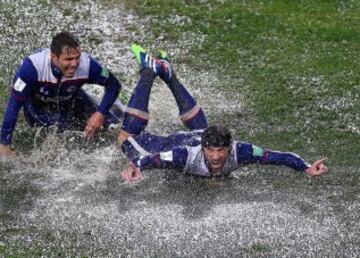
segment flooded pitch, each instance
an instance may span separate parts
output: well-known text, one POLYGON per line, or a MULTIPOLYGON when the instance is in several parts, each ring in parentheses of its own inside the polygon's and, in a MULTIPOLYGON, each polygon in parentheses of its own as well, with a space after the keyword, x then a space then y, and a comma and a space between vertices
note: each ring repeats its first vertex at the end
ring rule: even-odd
MULTIPOLYGON (((103 135, 98 141, 86 143, 77 131, 63 134, 50 133, 45 138, 41 132, 32 132, 25 126, 15 135, 19 149, 19 155, 13 160, 0 159, 0 255, 19 257, 208 257, 356 257, 360 255, 360 209, 358 184, 360 180, 356 168, 331 168, 337 172, 315 180, 285 168, 250 166, 234 172, 232 177, 222 180, 210 180, 188 177, 174 171, 154 171, 144 172, 145 180, 135 185, 128 185, 122 182, 119 172, 127 165, 126 159, 114 145, 116 134, 103 135)), ((5 50, 0 55, 2 64, 6 59, 14 63, 14 67, 7 67, 1 80, 4 85, 10 82, 13 70, 23 57, 37 47, 46 46, 53 31, 67 26, 82 34, 84 49, 99 59, 120 77, 125 90, 132 91, 137 79, 137 67, 129 47, 131 42, 142 39, 137 33, 132 34, 129 29, 134 23, 142 29, 146 21, 119 7, 114 8, 104 7, 97 1, 74 1, 73 6, 48 5, 41 1, 26 2, 26 8, 21 8, 25 1, 4 1, 1 5, 4 15, 8 11, 9 17, 2 16, 0 25, 4 36, 0 41, 5 50), (28 35, 26 29, 35 27, 40 30, 28 35), (77 10, 78 16, 70 15, 69 8, 77 10)), ((237 92, 217 92, 215 87, 228 82, 211 72, 194 72, 179 64, 174 64, 179 76, 195 95, 201 105, 216 118, 225 113, 243 113, 233 124, 241 123, 243 130, 250 130, 255 123, 249 110, 242 105, 243 96, 237 92)), ((152 117, 148 130, 159 133, 167 133, 182 127, 178 119, 176 107, 170 93, 162 83, 155 82, 150 108, 152 117)), ((189 35, 184 35, 183 46, 174 46, 173 55, 181 55, 180 50, 191 44, 189 35)), ((231 78, 231 83, 243 83, 242 78, 231 78)))
POLYGON ((29 157, 18 157, 15 162, 2 162, 1 192, 2 226, 1 246, 12 246, 28 252, 39 252, 49 256, 64 256, 119 257, 123 256, 138 257, 205 257, 273 256, 278 257, 301 256, 341 256, 356 257, 359 249, 358 203, 338 203, 334 200, 340 192, 336 192, 336 186, 331 184, 328 190, 325 184, 312 181, 303 175, 295 175, 287 169, 277 170, 255 166, 235 173, 231 178, 216 181, 184 176, 174 171, 152 171, 145 173, 145 180, 137 185, 124 185, 119 176, 119 171, 126 163, 114 146, 101 146, 83 151, 81 144, 73 146, 72 150, 66 149, 63 137, 62 142, 52 145, 42 144, 43 149, 34 151, 29 157))

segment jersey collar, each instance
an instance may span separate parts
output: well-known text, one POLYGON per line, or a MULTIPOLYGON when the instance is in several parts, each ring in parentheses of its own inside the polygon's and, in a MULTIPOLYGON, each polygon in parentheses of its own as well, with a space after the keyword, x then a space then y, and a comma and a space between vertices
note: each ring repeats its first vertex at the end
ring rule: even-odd
POLYGON ((60 80, 61 79, 63 75, 59 68, 57 68, 51 61, 51 70, 53 74, 56 78, 60 80))

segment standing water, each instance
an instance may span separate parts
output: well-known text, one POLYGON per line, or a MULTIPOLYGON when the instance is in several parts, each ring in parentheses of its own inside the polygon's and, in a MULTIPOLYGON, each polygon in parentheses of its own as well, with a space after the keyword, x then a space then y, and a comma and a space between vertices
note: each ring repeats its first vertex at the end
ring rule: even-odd
MULTIPOLYGON (((312 188, 313 181, 286 168, 250 166, 234 172, 232 177, 224 180, 208 180, 184 176, 174 171, 161 171, 155 170, 144 173, 145 179, 137 185, 127 185, 121 180, 119 172, 127 166, 127 161, 115 146, 116 134, 107 134, 92 142, 85 142, 80 132, 55 133, 32 130, 22 125, 15 135, 18 154, 15 159, 0 161, 1 174, 0 185, 0 255, 60 257, 77 256, 102 257, 252 257, 302 257, 359 256, 359 224, 350 230, 342 220, 359 221, 359 203, 349 205, 345 211, 339 203, 329 203, 329 197, 336 199, 343 192, 333 185, 330 191, 312 188)), ((129 47, 133 41, 141 41, 147 37, 146 19, 141 19, 121 6, 111 7, 104 6, 98 1, 74 1, 71 5, 58 2, 54 4, 46 1, 2 1, 1 7, 0 30, 2 34, 0 60, 3 66, 1 85, 8 85, 16 67, 25 56, 37 48, 47 46, 53 34, 65 28, 77 33, 82 39, 83 49, 95 57, 119 77, 125 90, 131 92, 137 80, 138 68, 129 47), (132 25, 140 29, 138 34, 131 33, 132 25)), ((243 117, 232 123, 241 123, 244 128, 251 128, 256 123, 249 110, 242 105, 243 96, 238 92, 218 92, 216 88, 234 79, 221 77, 212 72, 195 72, 181 64, 174 63, 175 68, 183 83, 188 86, 203 107, 215 117, 220 117, 224 113, 243 113, 243 117)), ((165 85, 158 81, 154 84, 150 108, 152 119, 149 125, 149 131, 165 134, 182 127, 177 115, 177 110, 173 99, 165 85)), ((193 37, 185 34, 179 45, 169 45, 170 55, 181 55, 188 45, 201 44, 202 36, 193 37)), ((240 77, 236 83, 244 84, 240 77)), ((6 103, 0 103, 2 109, 6 103)))

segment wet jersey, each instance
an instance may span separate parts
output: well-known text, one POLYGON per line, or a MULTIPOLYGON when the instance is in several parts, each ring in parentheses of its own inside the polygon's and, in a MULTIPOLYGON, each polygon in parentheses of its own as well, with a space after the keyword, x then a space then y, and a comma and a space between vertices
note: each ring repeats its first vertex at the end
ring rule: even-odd
MULTIPOLYGON (((210 169, 201 147, 201 139, 202 129, 195 132, 188 133, 184 132, 177 132, 165 137, 147 133, 132 137, 125 141, 122 147, 123 152, 127 155, 140 170, 159 168, 175 169, 188 174, 210 177, 214 176, 210 169)), ((311 166, 302 158, 295 153, 274 151, 261 148, 250 143, 235 141, 232 145, 227 161, 221 171, 215 176, 227 176, 233 171, 244 165, 254 163, 264 164, 283 165, 299 171, 304 171, 311 166)))
POLYGON ((12 136, 16 123, 19 111, 23 106, 25 111, 40 120, 42 125, 50 124, 47 117, 41 114, 51 114, 58 113, 60 117, 66 117, 74 110, 81 87, 85 84, 97 84, 105 87, 105 92, 102 100, 99 106, 98 111, 106 115, 118 96, 121 86, 117 79, 105 68, 100 65, 91 57, 86 53, 82 53, 80 59, 80 63, 73 77, 69 78, 63 76, 60 70, 55 67, 51 62, 50 49, 42 49, 37 52, 24 59, 23 63, 17 72, 14 79, 14 83, 11 90, 11 94, 5 114, 1 134, 1 143, 6 144, 10 144, 12 136))

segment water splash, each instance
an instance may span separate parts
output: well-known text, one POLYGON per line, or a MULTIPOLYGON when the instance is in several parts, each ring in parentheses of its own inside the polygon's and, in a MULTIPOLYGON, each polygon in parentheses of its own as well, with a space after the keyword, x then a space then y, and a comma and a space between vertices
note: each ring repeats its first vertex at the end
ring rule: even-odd
MULTIPOLYGON (((339 213, 330 200, 342 194, 340 188, 332 194, 324 195, 321 190, 316 190, 316 181, 286 176, 289 172, 270 168, 248 167, 240 173, 235 172, 233 178, 213 186, 206 180, 186 178, 172 171, 148 171, 142 183, 132 186, 126 185, 120 180, 119 171, 127 166, 127 162, 114 145, 116 134, 95 142, 84 142, 80 133, 71 132, 63 134, 52 132, 44 136, 39 130, 30 144, 32 148, 12 160, 1 161, 1 184, 3 196, 1 200, 1 247, 14 245, 13 249, 41 251, 47 256, 57 256, 56 250, 61 250, 64 256, 114 257, 119 256, 141 257, 145 256, 184 257, 230 257, 349 256, 359 255, 359 237, 359 218, 356 212, 359 208, 358 196, 343 203, 339 213), (298 192, 297 185, 309 188, 308 192, 298 192), (253 175, 261 169, 268 173, 253 175), (342 221, 345 217, 351 227, 342 221), (290 187, 278 187, 282 183, 290 187)), ((14 70, 22 58, 39 46, 48 46, 51 35, 65 28, 73 31, 81 37, 84 48, 112 70, 121 80, 124 88, 131 91, 136 84, 138 67, 128 46, 134 41, 140 41, 149 36, 145 24, 150 17, 140 18, 120 6, 110 8, 97 1, 73 1, 69 4, 54 4, 49 1, 1 1, 1 9, 5 16, 0 16, 1 46, 0 61, 4 68, 0 81, 3 86, 9 84, 14 70), (138 32, 131 31, 129 27, 136 27, 138 32)), ((210 71, 196 72, 181 64, 174 63, 175 68, 180 78, 215 120, 224 113, 239 113, 245 115, 236 122, 251 128, 255 123, 248 108, 244 108, 244 96, 235 89, 219 93, 217 86, 230 82, 246 88, 244 78, 225 78, 210 71)), ((148 130, 165 134, 181 126, 173 99, 167 87, 158 80, 154 85, 150 108, 152 118, 148 130)), ((170 54, 176 56, 186 55, 188 46, 202 43, 205 35, 185 33, 179 43, 171 46, 170 54)), ((161 34, 150 48, 166 45, 161 34)), ((329 105, 330 100, 325 100, 324 108, 336 108, 342 104, 329 105)), ((175 16, 173 22, 183 22, 185 17, 175 16)), ((16 136, 20 136, 28 129, 24 128, 16 136)), ((321 83, 321 78, 315 79, 314 83, 321 83)), ((344 98, 353 98, 345 93, 344 98)))

